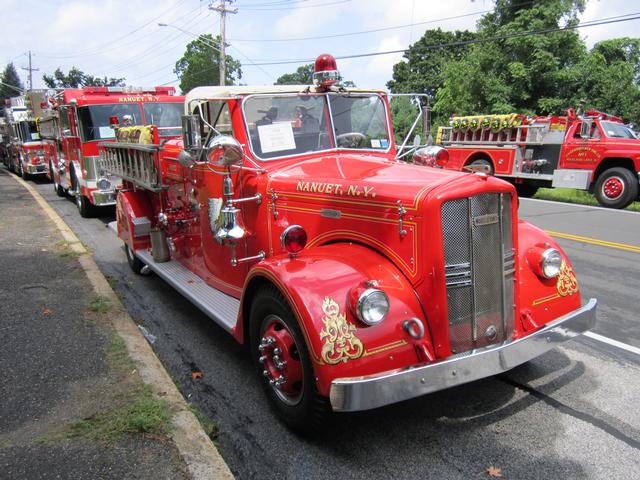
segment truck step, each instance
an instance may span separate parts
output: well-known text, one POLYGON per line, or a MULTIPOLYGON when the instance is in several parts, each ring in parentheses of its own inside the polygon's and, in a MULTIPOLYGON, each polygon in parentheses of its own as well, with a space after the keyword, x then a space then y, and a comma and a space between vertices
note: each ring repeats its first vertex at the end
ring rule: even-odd
POLYGON ((225 330, 231 333, 236 326, 240 305, 240 300, 223 293, 208 285, 204 280, 175 260, 159 263, 155 262, 150 252, 146 251, 137 251, 135 255, 160 277, 172 286, 225 330))

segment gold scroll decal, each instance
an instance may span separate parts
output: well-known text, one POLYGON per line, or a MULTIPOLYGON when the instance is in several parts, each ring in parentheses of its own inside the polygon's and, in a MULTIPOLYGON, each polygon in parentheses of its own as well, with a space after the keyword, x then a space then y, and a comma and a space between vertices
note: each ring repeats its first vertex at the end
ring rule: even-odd
POLYGON ((563 297, 577 293, 579 289, 576 277, 572 269, 563 261, 561 267, 556 286, 559 295, 563 297))
POLYGON ((335 365, 341 362, 346 362, 351 359, 358 359, 364 354, 364 347, 359 338, 355 335, 356 327, 352 324, 347 322, 345 314, 340 312, 340 307, 331 297, 325 297, 322 308, 325 315, 323 318, 324 326, 320 333, 320 340, 324 340, 324 343, 321 354, 322 359, 329 365, 335 365))

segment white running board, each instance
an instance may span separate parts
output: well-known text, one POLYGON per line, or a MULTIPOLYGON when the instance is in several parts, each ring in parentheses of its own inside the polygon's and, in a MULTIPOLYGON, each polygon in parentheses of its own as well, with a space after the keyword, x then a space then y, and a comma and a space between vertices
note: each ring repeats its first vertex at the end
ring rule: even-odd
POLYGON ((240 305, 240 300, 223 293, 208 285, 204 280, 175 260, 159 263, 155 262, 151 254, 146 251, 137 251, 135 255, 160 277, 172 286, 225 330, 231 333, 236 326, 240 305))

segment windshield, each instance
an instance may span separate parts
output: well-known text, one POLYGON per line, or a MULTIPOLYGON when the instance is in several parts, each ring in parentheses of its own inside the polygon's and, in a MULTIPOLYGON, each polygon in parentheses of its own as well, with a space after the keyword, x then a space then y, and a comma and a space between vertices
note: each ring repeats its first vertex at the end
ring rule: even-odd
POLYGON ((23 142, 28 142, 38 140, 41 138, 38 132, 36 123, 33 121, 24 121, 19 124, 20 137, 23 142))
POLYGON ((624 125, 619 123, 604 121, 602 121, 601 124, 606 136, 612 138, 618 138, 637 139, 636 135, 631 129, 624 125))
POLYGON ((110 117, 114 116, 118 118, 120 126, 135 125, 142 125, 140 104, 108 104, 106 105, 95 105, 79 107, 78 112, 81 134, 84 141, 91 141, 115 138, 115 131, 110 124, 110 117))
POLYGON ((177 136, 181 135, 181 116, 184 108, 182 102, 155 102, 151 103, 144 103, 143 108, 145 120, 148 125, 157 125, 160 136, 177 136))
POLYGON ((252 151, 260 160, 332 149, 350 149, 364 151, 387 151, 390 146, 385 105, 380 95, 368 93, 331 93, 319 95, 315 94, 254 96, 248 96, 243 105, 252 151))

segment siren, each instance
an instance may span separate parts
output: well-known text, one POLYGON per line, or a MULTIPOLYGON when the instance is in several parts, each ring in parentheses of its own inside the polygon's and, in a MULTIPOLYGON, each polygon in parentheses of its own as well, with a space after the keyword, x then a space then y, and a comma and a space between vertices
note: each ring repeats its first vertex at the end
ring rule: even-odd
POLYGON ((316 58, 314 67, 313 80, 314 84, 322 89, 328 90, 332 86, 340 81, 340 76, 335 58, 329 54, 322 54, 316 58))

